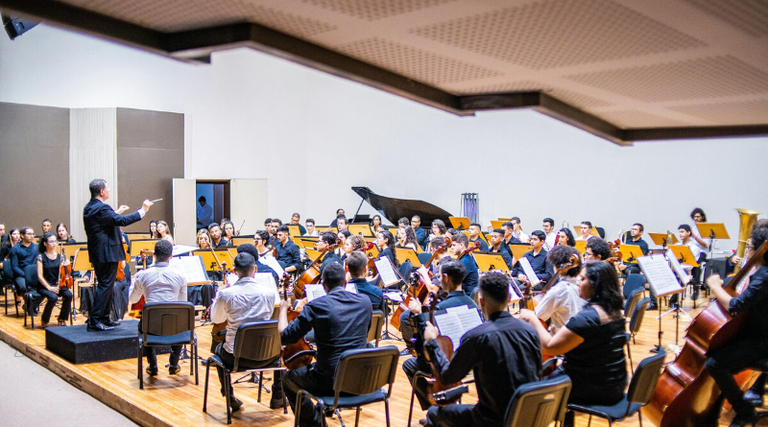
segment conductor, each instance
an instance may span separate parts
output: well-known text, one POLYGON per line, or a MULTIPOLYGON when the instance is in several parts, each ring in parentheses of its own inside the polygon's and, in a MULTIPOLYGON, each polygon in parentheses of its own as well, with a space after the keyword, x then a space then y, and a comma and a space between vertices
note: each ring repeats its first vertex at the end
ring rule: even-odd
POLYGON ((124 205, 115 210, 106 203, 110 196, 110 190, 104 179, 95 179, 89 183, 91 198, 84 208, 83 218, 87 239, 89 257, 94 269, 97 281, 93 305, 87 323, 87 331, 103 331, 110 330, 118 324, 110 321, 106 308, 113 295, 113 289, 117 274, 119 262, 126 259, 126 255, 122 243, 120 227, 129 225, 141 220, 152 205, 151 201, 145 200, 141 208, 135 212, 128 215, 121 215, 130 208, 124 205))

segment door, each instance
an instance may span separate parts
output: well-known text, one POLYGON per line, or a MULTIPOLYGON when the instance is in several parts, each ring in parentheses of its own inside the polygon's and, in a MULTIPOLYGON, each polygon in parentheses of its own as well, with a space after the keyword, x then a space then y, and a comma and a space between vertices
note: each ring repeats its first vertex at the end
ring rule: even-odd
POLYGON ((263 224, 268 215, 267 196, 267 179, 232 179, 230 182, 230 205, 231 219, 237 230, 242 226, 241 235, 252 235, 256 230, 263 229, 263 224))
POLYGON ((173 178, 173 214, 174 222, 172 226, 174 240, 176 244, 196 246, 196 179, 185 179, 173 178))

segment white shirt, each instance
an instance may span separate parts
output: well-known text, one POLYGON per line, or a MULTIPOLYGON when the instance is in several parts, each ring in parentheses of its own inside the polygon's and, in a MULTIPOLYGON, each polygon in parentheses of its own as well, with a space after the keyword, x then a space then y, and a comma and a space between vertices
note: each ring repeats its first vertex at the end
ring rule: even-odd
POLYGON ((518 231, 518 232, 513 231, 512 235, 521 241, 521 243, 529 243, 530 239, 529 236, 522 231, 518 231))
MULTIPOLYGON (((703 239, 695 222, 694 223, 690 225, 692 234, 698 237, 703 239)), ((703 246, 699 244, 699 242, 695 240, 697 239, 691 238, 691 239, 700 249, 705 251, 708 249, 707 246, 703 246)))
POLYGON ((545 321, 551 318, 551 323, 555 330, 555 332, 567 324, 568 321, 581 310, 586 302, 579 295, 579 287, 574 283, 577 278, 565 277, 551 288, 538 303, 535 309, 535 314, 541 319, 545 321))
POLYGON ((558 233, 555 231, 549 232, 551 233, 546 234, 545 243, 545 249, 548 251, 552 249, 555 245, 558 233))
POLYGON ((318 237, 319 235, 319 233, 317 229, 314 229, 312 233, 307 232, 302 236, 313 237, 318 237))
POLYGON ((219 291, 211 306, 211 319, 213 323, 222 323, 227 320, 226 337, 223 348, 233 354, 233 346, 236 333, 240 325, 245 322, 270 319, 275 308, 275 290, 263 284, 259 284, 253 277, 242 277, 234 284, 225 289, 219 291))
POLYGON ((212 207, 209 203, 204 206, 197 206, 197 218, 200 222, 203 227, 207 227, 209 225, 213 222, 213 214, 212 207))
POLYGON ((145 303, 160 302, 187 301, 187 284, 185 278, 177 270, 170 267, 168 262, 158 262, 137 274, 132 282, 129 292, 129 304, 137 303, 144 295, 145 303))
POLYGON ((698 262, 699 257, 701 253, 703 250, 696 240, 692 237, 690 237, 688 243, 684 244, 688 247, 694 256, 694 260, 698 262))

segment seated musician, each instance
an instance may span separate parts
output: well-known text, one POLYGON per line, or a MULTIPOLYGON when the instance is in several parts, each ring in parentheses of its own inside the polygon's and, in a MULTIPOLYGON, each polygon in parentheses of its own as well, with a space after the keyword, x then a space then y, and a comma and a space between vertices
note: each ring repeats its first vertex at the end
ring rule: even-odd
POLYGON ((424 350, 428 353, 443 384, 459 383, 471 370, 474 375, 478 398, 477 405, 455 404, 442 407, 431 406, 427 414, 427 425, 467 427, 474 426, 503 426, 510 399, 520 385, 539 380, 542 360, 540 342, 536 332, 530 325, 513 317, 507 310, 509 297, 507 276, 499 273, 490 273, 480 278, 479 291, 480 307, 488 321, 466 333, 461 339, 461 344, 449 362, 437 340, 438 329, 429 323, 424 331, 424 350))
MULTIPOLYGON (((347 260, 349 256, 353 253, 357 251, 362 251, 366 244, 366 243, 363 237, 359 235, 350 235, 345 241, 343 248, 343 253, 340 259, 342 263, 346 265, 347 260)), ((365 255, 365 251, 361 253, 365 255)))
POLYGON ((229 246, 230 244, 228 240, 222 236, 221 228, 219 224, 213 223, 208 226, 208 230, 211 238, 211 243, 214 249, 216 248, 229 246))
POLYGON ((418 253, 419 246, 416 235, 413 229, 410 225, 406 225, 406 226, 398 228, 398 239, 397 248, 403 248, 410 249, 418 253))
POLYGON ((56 227, 57 242, 62 243, 76 243, 75 239, 69 234, 68 227, 63 223, 59 223, 56 227))
POLYGON ((475 242, 480 242, 480 246, 479 250, 484 252, 488 250, 488 245, 480 236, 482 231, 482 227, 477 223, 471 223, 468 231, 469 237, 469 242, 471 245, 475 245, 475 242))
POLYGON ((37 293, 47 301, 41 317, 42 328, 46 328, 49 324, 52 311, 60 296, 62 300, 62 304, 58 318, 58 326, 65 326, 69 318, 72 300, 72 292, 66 288, 59 288, 60 272, 60 266, 70 264, 69 260, 63 257, 55 252, 57 241, 56 235, 49 232, 42 236, 38 245, 37 269, 38 281, 37 293))
POLYGON ((223 234, 223 238, 229 242, 228 246, 233 246, 233 240, 236 235, 234 225, 231 221, 227 220, 228 221, 223 221, 223 225, 221 226, 223 234))
MULTIPOLYGON (((400 329, 408 351, 418 356, 404 360, 402 368, 412 385, 413 379, 417 372, 430 373, 430 368, 423 352, 423 333, 427 323, 427 319, 425 315, 420 301, 414 298, 409 305, 409 309, 401 316, 400 329)), ((462 281, 466 273, 464 266, 460 261, 447 257, 441 263, 438 276, 440 280, 441 289, 447 296, 437 304, 436 310, 446 309, 450 307, 467 306, 471 308, 477 308, 475 302, 465 294, 462 288, 462 281)), ((413 390, 420 403, 422 410, 426 410, 430 406, 427 395, 426 383, 418 382, 413 390)))
MULTIPOLYGON (((523 255, 528 260, 536 275, 542 281, 532 289, 537 290, 541 290, 546 283, 554 274, 552 266, 547 260, 547 251, 543 249, 543 244, 546 237, 544 233, 540 230, 536 230, 531 233, 530 242, 532 250, 523 255)), ((512 271, 512 276, 517 278, 520 281, 527 284, 531 282, 525 274, 523 268, 518 261, 512 271)))
POLYGON ((344 231, 348 229, 348 222, 347 218, 343 215, 339 215, 337 218, 337 224, 336 226, 339 232, 344 231))
POLYGON ((511 251, 509 248, 509 244, 518 244, 523 243, 514 236, 514 224, 511 222, 506 222, 502 224, 502 229, 504 233, 504 238, 502 244, 505 250, 507 250, 511 255, 511 251))
POLYGON ((319 235, 318 231, 315 228, 315 220, 311 218, 309 218, 305 221, 306 227, 306 232, 302 234, 303 236, 314 237, 318 237, 319 235))
MULTIPOLYGON (((688 246, 694 258, 699 265, 698 267, 694 267, 691 271, 691 280, 693 288, 693 292, 691 297, 694 302, 697 298, 698 300, 701 276, 701 264, 706 257, 706 252, 704 252, 694 238, 691 227, 687 224, 681 224, 678 229, 679 236, 682 245, 688 246)), ((676 293, 673 297, 677 297, 676 293)))
POLYGON ((502 246, 504 230, 500 229, 494 229, 491 235, 491 246, 488 248, 488 252, 495 253, 499 253, 505 261, 507 268, 512 269, 513 264, 513 260, 512 256, 507 249, 505 249, 503 245, 502 246))
POLYGON ((574 238, 573 234, 569 228, 563 227, 558 232, 558 238, 560 242, 559 244, 566 244, 573 247, 575 246, 576 239, 574 238))
POLYGON ((439 219, 436 219, 432 221, 431 230, 431 234, 436 237, 441 237, 445 235, 447 231, 446 225, 443 221, 439 219))
POLYGON ((555 245, 557 238, 557 233, 554 228, 554 220, 551 218, 544 218, 543 220, 542 229, 546 235, 545 243, 544 246, 547 251, 551 250, 555 245))
POLYGON ((339 246, 335 249, 334 248, 334 253, 343 261, 344 250, 344 246, 348 237, 351 237, 351 232, 348 230, 342 230, 337 234, 337 238, 339 242, 339 246))
POLYGON ((197 233, 196 243, 199 249, 211 249, 211 240, 210 235, 206 228, 200 228, 197 233))
POLYGON ((411 225, 416 235, 418 244, 420 245, 422 249, 425 249, 428 243, 427 234, 425 230, 421 228, 421 219, 419 215, 414 215, 411 219, 411 225))
POLYGON ((398 221, 398 228, 400 229, 410 226, 410 222, 407 217, 401 217, 398 221))
POLYGON ((529 243, 529 236, 525 233, 524 233, 521 225, 521 221, 519 217, 512 217, 510 221, 513 225, 513 236, 518 239, 522 243, 529 243))
MULTIPOLYGON (((576 282, 580 269, 578 265, 562 273, 558 282, 549 289, 536 304, 535 311, 536 316, 543 321, 551 320, 550 330, 555 332, 565 326, 570 319, 579 312, 586 302, 579 296, 579 288, 576 282)), ((550 251, 547 256, 549 263, 557 267, 573 261, 573 257, 579 258, 579 253, 575 248, 565 245, 558 245, 550 251)), ((598 239, 590 239, 590 243, 598 239)))
POLYGON ((272 230, 272 218, 266 218, 264 224, 264 229, 267 233, 269 238, 265 240, 264 244, 271 247, 273 231, 272 230))
POLYGON ((174 244, 174 240, 170 232, 168 225, 165 221, 160 220, 157 224, 157 231, 160 239, 166 240, 174 244))
POLYGON ((261 230, 254 232, 254 245, 257 249, 260 257, 272 256, 272 250, 268 247, 270 240, 270 235, 268 231, 261 230))
MULTIPOLYGON (((227 323, 225 340, 216 349, 215 353, 229 369, 234 366, 233 346, 236 333, 240 325, 245 322, 261 320, 269 320, 272 316, 276 302, 276 294, 275 289, 271 289, 260 284, 254 279, 255 267, 255 259, 246 251, 235 256, 234 266, 238 279, 235 283, 224 289, 220 289, 211 307, 211 319, 214 324, 227 323)), ((275 372, 275 378, 272 390, 271 408, 281 407, 283 402, 282 390, 280 384, 282 377, 279 372, 275 372)), ((248 359, 240 358, 238 367, 247 368, 262 368, 264 364, 256 364, 248 359)), ((243 404, 240 400, 236 399, 230 383, 230 396, 233 411, 239 410, 243 404)), ((222 392, 224 396, 224 383, 227 379, 222 368, 217 367, 222 392)), ((271 363, 280 363, 273 360, 271 363)))
POLYGON ((580 226, 581 234, 575 239, 578 240, 582 241, 584 240, 588 240, 594 237, 592 234, 593 224, 589 221, 582 221, 581 224, 581 228, 580 226))
POLYGON ((606 241, 599 237, 595 236, 587 241, 584 257, 585 261, 591 261, 606 260, 611 258, 611 250, 610 246, 606 241))
MULTIPOLYGON (((305 305, 297 318, 289 324, 287 320, 287 313, 291 305, 290 301, 281 301, 278 327, 283 345, 289 345, 297 342, 313 329, 317 348, 316 363, 287 372, 284 376, 283 383, 285 394, 294 412, 296 411, 296 397, 299 390, 303 389, 316 396, 333 395, 333 381, 339 358, 344 351, 366 347, 368 331, 370 327, 372 312, 370 300, 365 296, 344 291, 345 277, 344 267, 336 262, 326 266, 322 274, 322 283, 327 295, 316 299, 305 305)), ((301 418, 298 425, 305 426, 322 426, 324 414, 305 396, 301 402, 301 418)))
MULTIPOLYGON (((169 266, 169 261, 172 255, 173 246, 168 240, 159 240, 154 246, 155 262, 152 266, 138 273, 130 287, 128 304, 136 304, 143 295, 145 303, 187 301, 187 284, 183 275, 169 266)), ((156 376, 158 372, 157 360, 155 351, 155 347, 144 347, 144 354, 147 359, 146 373, 151 376, 156 376)), ((179 363, 182 346, 172 346, 170 358, 169 375, 177 375, 181 370, 179 363)), ((140 333, 142 329, 140 320, 139 325, 140 333)))
POLYGON ((42 221, 41 227, 42 233, 42 234, 50 232, 52 232, 52 221, 47 218, 42 221))
MULTIPOLYGON (((623 300, 616 271, 613 266, 603 261, 589 261, 581 270, 578 276, 579 294, 587 303, 566 325, 553 335, 543 326, 534 312, 524 309, 518 317, 534 326, 540 338, 543 351, 550 355, 564 355, 564 362, 550 377, 568 375, 573 383, 568 402, 595 405, 612 405, 622 400, 627 380, 627 374, 623 347, 626 343, 625 322, 623 315, 623 300)), ((565 426, 573 426, 573 412, 566 414, 565 426)))
MULTIPOLYGON (((256 247, 252 244, 247 243, 243 243, 237 246, 237 253, 239 254, 244 252, 249 254, 254 257, 255 263, 255 269, 254 273, 258 272, 261 273, 270 273, 273 277, 278 288, 280 285, 280 278, 277 273, 268 265, 262 262, 262 258, 260 256, 256 247)), ((279 293, 276 298, 279 299, 279 293)))
MULTIPOLYGON (((768 303, 768 252, 758 262, 756 271, 747 278, 748 282, 745 289, 737 296, 733 297, 723 289, 723 281, 716 273, 707 279, 707 283, 717 302, 734 317, 745 312, 746 320, 743 327, 729 343, 718 349, 708 352, 704 367, 717 384, 722 393, 712 415, 712 425, 716 425, 724 399, 728 400, 736 412, 731 426, 742 426, 758 422, 754 407, 744 399, 744 395, 733 375, 746 369, 758 360, 768 358, 768 344, 765 339, 768 335, 768 312, 765 308, 768 303)), ((768 238, 768 229, 753 229, 747 244, 746 258, 752 258, 757 250, 768 238)))
POLYGON ((284 225, 277 228, 277 238, 274 247, 277 251, 277 260, 283 264, 286 272, 291 273, 295 271, 300 271, 302 267, 300 252, 298 245, 291 241, 288 227, 284 225))
POLYGON ((13 271, 14 282, 16 294, 16 304, 21 305, 23 301, 23 296, 27 291, 24 271, 26 267, 35 263, 38 253, 38 248, 34 241, 35 231, 30 227, 22 227, 20 230, 21 240, 11 248, 10 253, 11 267, 13 271))
MULTIPOLYGON (((373 310, 379 310, 384 311, 384 302, 383 293, 381 289, 373 283, 369 282, 366 278, 368 270, 367 268, 368 258, 364 252, 357 250, 350 253, 346 260, 346 265, 351 277, 350 283, 354 283, 359 294, 365 295, 370 299, 371 305, 373 310)), ((348 241, 349 242, 352 238, 360 236, 352 236, 348 241)))
MULTIPOLYGON (((644 256, 647 255, 649 251, 648 244, 641 238, 644 231, 644 226, 639 223, 634 223, 630 232, 631 237, 623 244, 639 246, 644 256)), ((634 274, 640 273, 640 268, 636 262, 627 262, 619 265, 619 269, 625 273, 634 274)))
POLYGON ((397 258, 396 253, 396 241, 394 237, 390 231, 386 230, 381 230, 376 235, 376 243, 380 251, 380 257, 388 257, 390 261, 395 268, 399 268, 400 264, 397 258))
POLYGON ((299 235, 304 236, 307 232, 307 231, 304 226, 300 224, 300 214, 296 212, 292 214, 290 222, 290 225, 294 225, 298 226, 299 230, 299 235))
POLYGON ((343 208, 339 208, 336 212, 335 219, 331 222, 330 227, 337 227, 338 223, 338 217, 341 216, 345 216, 345 212, 343 208))
POLYGON ((279 218, 272 218, 271 226, 270 228, 270 232, 272 237, 271 239, 270 246, 274 248, 274 244, 276 243, 277 239, 277 229, 284 224, 282 222, 279 218))
POLYGON ((459 234, 452 243, 451 250, 454 256, 458 258, 465 268, 465 275, 462 281, 462 289, 466 295, 472 297, 478 282, 478 267, 476 262, 472 256, 468 253, 466 253, 469 243, 469 238, 463 234, 459 234))

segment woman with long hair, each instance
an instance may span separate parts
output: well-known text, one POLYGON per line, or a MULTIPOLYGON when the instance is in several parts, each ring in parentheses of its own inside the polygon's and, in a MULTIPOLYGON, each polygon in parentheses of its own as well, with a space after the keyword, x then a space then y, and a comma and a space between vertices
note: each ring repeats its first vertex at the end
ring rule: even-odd
POLYGON ((222 231, 223 229, 223 237, 227 239, 228 243, 228 247, 233 245, 232 240, 235 236, 235 232, 234 225, 231 221, 227 221, 223 223, 222 231))
POLYGON ((158 221, 156 220, 151 220, 149 224, 149 227, 150 239, 160 239, 159 235, 157 231, 157 225, 158 221))
POLYGON ((569 246, 574 247, 576 241, 573 234, 569 228, 561 228, 558 232, 558 238, 559 244, 564 244, 563 242, 569 246))
MULTIPOLYGON (((37 271, 38 279, 37 292, 41 298, 45 298, 47 301, 41 316, 41 323, 43 328, 48 328, 52 311, 60 296, 62 299, 62 304, 58 319, 58 326, 65 326, 70 313, 72 298, 72 294, 70 290, 66 288, 59 288, 60 272, 61 265, 69 265, 69 261, 55 252, 57 244, 57 237, 55 233, 47 232, 40 239, 38 244, 37 271)), ((34 301, 32 306, 38 306, 34 301)))
POLYGON ((64 223, 59 223, 56 227, 57 240, 61 243, 76 243, 75 239, 71 237, 69 233, 68 228, 64 223))
POLYGON ((169 230, 167 222, 160 220, 157 224, 157 231, 159 239, 167 240, 174 244, 174 240, 169 230))
POLYGON ((351 233, 347 230, 343 230, 339 232, 337 236, 340 241, 340 245, 334 250, 335 254, 341 258, 342 258, 345 252, 344 250, 344 246, 346 243, 347 238, 351 237, 351 233))
POLYGON ((198 231, 196 240, 197 246, 201 249, 211 249, 211 238, 206 228, 202 228, 198 231))
POLYGON ((377 233, 377 241, 376 243, 379 248, 380 252, 380 256, 387 256, 395 267, 399 268, 400 264, 396 256, 396 241, 394 237, 390 231, 386 230, 382 230, 377 233))
POLYGON ((380 215, 375 215, 372 219, 370 227, 374 233, 378 232, 379 228, 383 227, 382 226, 382 222, 381 217, 380 215))
POLYGON ((412 227, 410 226, 398 228, 398 241, 397 246, 403 248, 411 249, 418 253, 418 243, 416 235, 412 227))

